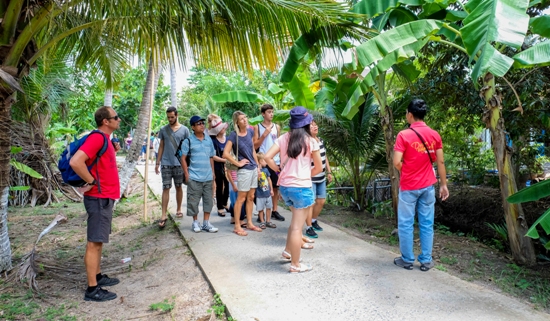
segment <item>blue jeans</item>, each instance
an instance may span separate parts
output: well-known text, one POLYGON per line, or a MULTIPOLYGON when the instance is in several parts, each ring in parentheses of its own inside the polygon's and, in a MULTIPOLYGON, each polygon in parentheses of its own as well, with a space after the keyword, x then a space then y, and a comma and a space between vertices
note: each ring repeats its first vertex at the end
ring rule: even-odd
POLYGON ((433 231, 434 219, 435 191, 433 186, 429 186, 424 188, 416 190, 399 191, 398 216, 398 228, 400 248, 403 261, 412 264, 415 260, 413 249, 413 243, 414 223, 415 213, 418 213, 418 220, 420 236, 421 249, 421 253, 418 257, 419 263, 428 263, 432 261, 432 252, 434 229, 433 231))

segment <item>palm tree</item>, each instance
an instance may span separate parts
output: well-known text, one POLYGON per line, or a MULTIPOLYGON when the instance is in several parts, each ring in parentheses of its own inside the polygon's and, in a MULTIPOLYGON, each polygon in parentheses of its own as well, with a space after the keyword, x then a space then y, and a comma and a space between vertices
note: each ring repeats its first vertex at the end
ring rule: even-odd
POLYGON ((106 88, 111 88, 131 55, 152 59, 153 67, 163 60, 179 61, 185 66, 185 57, 191 56, 199 63, 214 64, 222 68, 242 68, 250 70, 255 67, 274 69, 278 63, 277 48, 286 48, 288 37, 297 37, 300 33, 313 27, 323 27, 328 35, 336 29, 351 28, 355 26, 351 21, 354 16, 347 13, 347 5, 334 1, 265 0, 261 1, 243 0, 225 1, 193 0, 133 1, 78 0, 65 2, 49 0, 38 2, 23 0, 1 1, 0 10, 2 25, 0 33, 0 114, 5 116, 0 119, 0 241, 0 271, 11 269, 11 253, 7 228, 7 211, 10 139, 10 112, 17 91, 22 92, 19 81, 39 59, 52 52, 70 55, 77 67, 87 67, 91 72, 102 73, 106 80, 106 88))

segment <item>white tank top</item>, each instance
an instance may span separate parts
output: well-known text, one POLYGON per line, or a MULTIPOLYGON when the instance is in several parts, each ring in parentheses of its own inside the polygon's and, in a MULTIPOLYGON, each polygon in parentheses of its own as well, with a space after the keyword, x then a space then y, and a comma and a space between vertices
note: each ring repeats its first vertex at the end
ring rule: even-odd
MULTIPOLYGON (((276 123, 275 125, 274 123, 271 130, 271 134, 266 137, 262 143, 259 149, 259 151, 265 154, 271 147, 275 142, 275 141, 278 137, 278 132, 276 123)), ((258 125, 258 131, 260 137, 264 132, 266 129, 261 122, 258 125)), ((278 154, 273 157, 273 158, 276 164, 279 165, 280 163, 280 158, 279 154, 278 154)))

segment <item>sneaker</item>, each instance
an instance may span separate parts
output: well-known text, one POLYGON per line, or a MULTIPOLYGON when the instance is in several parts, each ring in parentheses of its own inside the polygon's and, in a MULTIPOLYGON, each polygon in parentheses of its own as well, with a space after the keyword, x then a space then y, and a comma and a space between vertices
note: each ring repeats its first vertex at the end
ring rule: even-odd
POLYGON ((209 222, 205 224, 203 224, 202 229, 203 230, 207 232, 214 233, 218 231, 218 228, 216 228, 209 222))
POLYGON ((413 269, 413 265, 414 264, 403 261, 402 257, 398 257, 394 259, 394 264, 398 266, 408 270, 412 270, 413 269))
POLYGON ((316 222, 312 222, 312 226, 314 230, 319 231, 323 231, 323 228, 319 226, 318 221, 314 221, 316 222))
POLYGON ((194 221, 192 224, 192 229, 195 233, 199 233, 201 231, 201 227, 198 221, 194 221))
POLYGON ((102 274, 102 278, 97 281, 97 286, 113 286, 120 283, 119 279, 115 278, 111 278, 106 275, 107 274, 102 274))
POLYGON ((98 286, 95 290, 91 292, 85 291, 84 300, 87 301, 103 302, 115 299, 117 296, 115 293, 105 290, 98 286))
POLYGON ((304 233, 308 236, 306 237, 313 238, 318 238, 318 234, 316 233, 312 227, 310 227, 306 229, 306 233, 304 233))
POLYGON ((285 221, 285 218, 280 214, 276 211, 273 211, 272 214, 272 219, 274 219, 280 221, 285 221))

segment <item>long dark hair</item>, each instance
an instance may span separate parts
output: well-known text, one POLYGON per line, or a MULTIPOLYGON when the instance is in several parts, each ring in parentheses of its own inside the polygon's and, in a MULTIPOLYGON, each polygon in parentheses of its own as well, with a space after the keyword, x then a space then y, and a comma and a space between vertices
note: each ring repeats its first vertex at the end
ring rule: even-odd
POLYGON ((289 139, 287 152, 287 156, 295 159, 303 152, 304 156, 307 154, 308 146, 308 140, 307 142, 308 137, 311 137, 310 124, 303 127, 290 130, 289 135, 290 135, 289 139))

